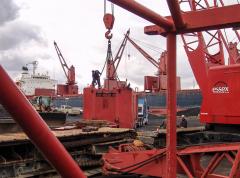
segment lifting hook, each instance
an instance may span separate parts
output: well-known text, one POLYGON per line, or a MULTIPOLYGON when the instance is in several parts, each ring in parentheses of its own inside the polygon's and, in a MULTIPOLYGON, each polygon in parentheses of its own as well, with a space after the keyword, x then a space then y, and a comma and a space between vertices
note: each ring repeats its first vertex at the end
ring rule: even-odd
POLYGON ((110 30, 109 30, 105 33, 105 37, 110 40, 112 38, 113 34, 112 35, 110 30))
POLYGON ((111 30, 113 27, 115 18, 114 17, 112 14, 108 14, 108 13, 104 15, 103 19, 105 26, 108 31, 105 33, 105 37, 108 39, 111 39, 113 35, 111 34, 111 30))

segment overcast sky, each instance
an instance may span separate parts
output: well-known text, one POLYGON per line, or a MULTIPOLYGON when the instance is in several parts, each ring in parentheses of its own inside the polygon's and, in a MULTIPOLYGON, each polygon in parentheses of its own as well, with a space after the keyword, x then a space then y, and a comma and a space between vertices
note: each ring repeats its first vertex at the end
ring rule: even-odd
MULTIPOLYGON (((96 69, 101 70, 104 64, 106 56, 107 41, 104 35, 106 30, 102 20, 104 12, 103 0, 89 0, 87 1, 75 0, 0 0, 0 62, 3 66, 14 79, 20 75, 22 66, 31 61, 38 60, 39 64, 38 69, 39 73, 48 73, 60 83, 64 83, 66 80, 58 59, 52 42, 56 41, 69 65, 74 64, 76 71, 76 79, 80 88, 81 89, 91 82, 91 70, 96 69)), ((114 5, 115 24, 113 30, 112 48, 114 55, 118 48, 128 28, 131 29, 130 37, 137 40, 136 42, 153 57, 157 60, 163 50, 166 46, 166 42, 165 38, 158 36, 150 36, 144 35, 143 30, 144 26, 150 25, 150 23, 114 5), (150 46, 156 50, 149 50, 150 46)), ((118 71, 119 78, 123 80, 128 79, 133 87, 137 86, 143 90, 143 77, 146 75, 154 75, 157 69, 148 62, 129 44, 126 47, 124 55, 118 71)), ((182 41, 178 37, 178 65, 177 74, 181 76, 182 88, 192 88, 194 83, 194 78, 185 54, 182 41)), ((139 0, 139 2, 154 10, 162 15, 169 15, 167 8, 166 2, 162 0, 139 0)))

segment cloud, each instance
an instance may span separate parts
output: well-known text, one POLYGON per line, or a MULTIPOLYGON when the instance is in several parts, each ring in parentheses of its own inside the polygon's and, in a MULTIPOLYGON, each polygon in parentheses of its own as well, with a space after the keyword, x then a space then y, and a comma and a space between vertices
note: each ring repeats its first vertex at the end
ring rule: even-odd
POLYGON ((13 52, 9 52, 1 53, 0 56, 0 60, 1 64, 7 71, 11 71, 13 72, 21 70, 21 67, 25 65, 26 63, 30 62, 30 58, 26 56, 22 55, 20 55, 20 52, 16 52, 12 51, 13 52))
POLYGON ((1 0, 0 3, 0 61, 1 65, 6 69, 13 78, 16 77, 17 72, 21 71, 21 67, 34 60, 43 59, 49 59, 51 55, 46 52, 47 42, 44 36, 40 27, 19 19, 20 16, 19 11, 22 8, 16 4, 16 2, 12 0, 1 0))
POLYGON ((19 7, 12 1, 14 0, 1 0, 0 3, 0 25, 2 25, 9 21, 11 21, 17 18, 18 17, 19 7))
POLYGON ((43 43, 44 41, 43 37, 41 35, 41 30, 39 27, 29 24, 25 22, 19 21, 13 21, 11 22, 10 22, 2 28, 0 26, 0 35, 1 33, 0 40, 0 51, 3 50, 7 50, 11 49, 16 48, 26 43, 33 42, 43 43))
POLYGON ((44 65, 50 64, 51 60, 50 62, 51 57, 46 53, 41 52, 41 48, 31 47, 33 48, 28 49, 26 48, 30 48, 27 46, 25 47, 20 48, 22 49, 13 49, 1 52, 0 55, 0 63, 10 74, 11 75, 15 72, 16 72, 20 73, 22 66, 26 65, 26 64, 31 62, 35 60, 39 61, 40 60, 41 60, 40 65, 41 68, 41 63, 44 63, 44 65), (30 52, 27 50, 31 50, 35 52, 30 52))

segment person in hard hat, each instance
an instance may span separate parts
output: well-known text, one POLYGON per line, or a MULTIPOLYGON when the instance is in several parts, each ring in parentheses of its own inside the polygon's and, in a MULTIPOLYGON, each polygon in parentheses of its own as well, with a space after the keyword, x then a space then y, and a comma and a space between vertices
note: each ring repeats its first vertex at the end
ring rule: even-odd
POLYGON ((181 121, 179 126, 181 127, 179 128, 187 128, 187 124, 188 124, 186 119, 184 114, 183 116, 182 114, 181 119, 181 121))
POLYGON ((94 88, 96 83, 97 84, 99 89, 100 87, 101 89, 100 78, 101 73, 97 70, 92 70, 92 85, 94 88))

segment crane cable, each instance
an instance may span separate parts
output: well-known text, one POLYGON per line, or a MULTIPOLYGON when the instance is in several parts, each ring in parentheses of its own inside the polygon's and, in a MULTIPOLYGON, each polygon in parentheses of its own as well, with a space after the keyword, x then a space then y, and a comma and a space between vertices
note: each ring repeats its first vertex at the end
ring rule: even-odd
MULTIPOLYGON (((106 5, 107 2, 106 1, 108 0, 104 0, 104 16, 107 12, 107 6, 106 8, 107 4, 106 5)), ((114 15, 114 6, 112 2, 111 5, 111 11, 112 13, 110 14, 114 15)))
POLYGON ((147 48, 158 53, 160 53, 164 51, 166 50, 160 47, 155 46, 146 42, 136 39, 131 37, 132 40, 137 41, 147 48))
MULTIPOLYGON (((109 60, 113 59, 112 54, 111 44, 111 40, 109 38, 108 41, 108 46, 106 59, 103 67, 101 71, 101 75, 100 73, 101 76, 105 68, 108 61, 109 60)), ((107 13, 107 3, 106 1, 108 0, 104 0, 104 17, 107 13)), ((114 6, 112 2, 111 5, 111 9, 112 13, 110 14, 114 15, 114 6)))
POLYGON ((103 67, 101 71, 101 75, 100 73, 101 76, 105 68, 107 63, 109 60, 113 60, 112 53, 111 45, 111 41, 109 38, 108 42, 108 46, 106 59, 103 67))
POLYGON ((106 28, 108 30, 105 34, 105 36, 108 40, 108 45, 107 54, 106 58, 105 63, 101 72, 101 76, 102 74, 104 69, 107 63, 107 62, 112 61, 113 61, 112 50, 111 46, 111 42, 112 34, 110 34, 111 32, 112 27, 113 29, 114 19, 114 6, 112 2, 111 5, 111 14, 109 13, 107 13, 107 4, 106 0, 104 0, 104 16, 103 20, 106 28))

